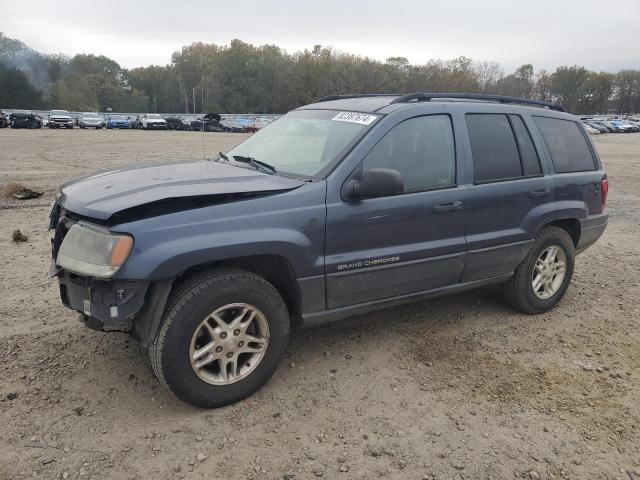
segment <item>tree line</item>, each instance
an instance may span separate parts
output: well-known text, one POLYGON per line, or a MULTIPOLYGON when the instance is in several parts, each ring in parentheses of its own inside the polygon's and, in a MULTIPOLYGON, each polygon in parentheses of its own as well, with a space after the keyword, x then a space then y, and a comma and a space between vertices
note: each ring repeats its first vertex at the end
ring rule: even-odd
POLYGON ((61 55, 43 55, 0 33, 0 107, 33 109, 44 108, 59 108, 77 111, 107 111, 193 113, 211 112, 226 113, 282 113, 327 95, 358 93, 456 92, 498 94, 559 102, 570 112, 577 114, 640 112, 640 70, 623 70, 616 73, 590 71, 581 66, 562 66, 551 72, 525 64, 508 74, 497 62, 475 62, 466 56, 450 60, 431 60, 421 65, 412 65, 405 57, 392 57, 383 62, 317 45, 313 49, 290 53, 274 45, 257 46, 235 39, 227 46, 197 42, 173 53, 170 65, 126 69, 107 57, 85 54, 68 57, 61 55))

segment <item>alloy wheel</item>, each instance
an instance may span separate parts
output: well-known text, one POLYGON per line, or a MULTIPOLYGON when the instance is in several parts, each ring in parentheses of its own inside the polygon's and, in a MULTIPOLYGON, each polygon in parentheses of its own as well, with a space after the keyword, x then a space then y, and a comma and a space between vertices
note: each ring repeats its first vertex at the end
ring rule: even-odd
POLYGON ((197 327, 192 337, 189 354, 191 366, 200 379, 210 384, 217 385, 225 385, 237 382, 248 376, 260 363, 265 355, 269 340, 269 325, 263 313, 255 306, 243 303, 235 303, 222 306, 207 316, 197 327))
POLYGON ((565 277, 567 262, 567 258, 563 248, 558 245, 551 245, 542 251, 535 263, 532 278, 532 286, 535 296, 544 300, 550 298, 559 290, 565 277))

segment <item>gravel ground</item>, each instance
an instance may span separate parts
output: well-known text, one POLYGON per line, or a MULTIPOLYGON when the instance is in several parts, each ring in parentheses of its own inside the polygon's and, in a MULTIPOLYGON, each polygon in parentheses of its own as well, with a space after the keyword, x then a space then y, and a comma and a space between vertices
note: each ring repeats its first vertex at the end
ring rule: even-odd
MULTIPOLYGON (((58 301, 56 281, 49 279, 49 235, 45 228, 46 213, 57 184, 104 167, 202 156, 203 144, 200 134, 187 132, 16 130, 0 129, 0 184, 16 181, 46 193, 39 199, 27 201, 0 198, 0 261, 3 266, 0 309, 0 478, 193 479, 456 479, 505 478, 640 479, 640 308, 640 213, 640 134, 610 135, 594 138, 610 177, 610 226, 601 240, 578 258, 573 282, 563 302, 553 311, 533 318, 507 309, 494 289, 485 289, 363 315, 337 324, 294 332, 289 349, 273 379, 255 396, 227 408, 209 411, 194 409, 173 398, 154 378, 145 351, 126 335, 97 333, 84 328, 58 301), (19 229, 29 237, 25 243, 12 243, 12 230, 19 229)), ((244 135, 205 134, 207 156, 233 147, 244 135)))

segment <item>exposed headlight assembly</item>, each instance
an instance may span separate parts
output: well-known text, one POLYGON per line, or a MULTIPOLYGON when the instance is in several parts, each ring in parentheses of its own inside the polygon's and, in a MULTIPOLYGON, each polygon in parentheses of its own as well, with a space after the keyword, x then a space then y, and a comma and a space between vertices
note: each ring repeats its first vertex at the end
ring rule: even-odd
POLYGON ((79 274, 104 279, 111 278, 126 261, 133 247, 133 239, 130 235, 110 233, 107 229, 81 223, 77 223, 72 226, 64 238, 57 255, 56 264, 69 271, 79 274))

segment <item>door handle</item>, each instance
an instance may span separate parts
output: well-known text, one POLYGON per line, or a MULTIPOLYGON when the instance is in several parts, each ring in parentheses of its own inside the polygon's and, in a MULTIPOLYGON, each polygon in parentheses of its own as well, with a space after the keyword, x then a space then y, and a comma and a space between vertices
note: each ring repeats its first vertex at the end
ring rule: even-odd
POLYGON ((546 189, 542 189, 531 191, 528 195, 532 198, 540 198, 548 196, 551 194, 551 189, 550 189, 544 188, 546 189))
POLYGON ((434 213, 442 213, 455 211, 463 209, 463 202, 459 201, 450 202, 436 205, 432 208, 434 213))

